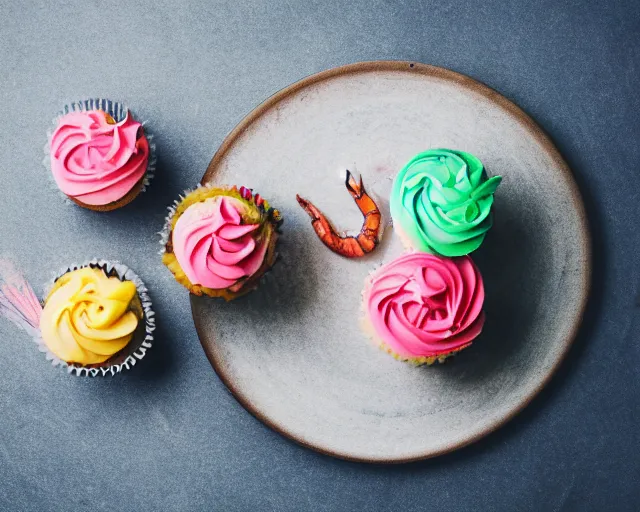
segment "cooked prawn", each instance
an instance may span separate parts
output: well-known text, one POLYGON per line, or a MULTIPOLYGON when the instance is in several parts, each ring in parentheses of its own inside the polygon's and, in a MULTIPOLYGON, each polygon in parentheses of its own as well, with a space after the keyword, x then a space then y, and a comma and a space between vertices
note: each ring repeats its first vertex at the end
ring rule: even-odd
POLYGON ((297 194, 296 198, 301 207, 308 213, 312 220, 312 225, 320 240, 332 251, 349 258, 361 257, 375 249, 379 242, 381 226, 381 214, 375 202, 366 192, 361 177, 359 183, 355 179, 347 169, 345 185, 364 217, 362 228, 357 236, 340 236, 335 229, 321 211, 310 202, 297 194))

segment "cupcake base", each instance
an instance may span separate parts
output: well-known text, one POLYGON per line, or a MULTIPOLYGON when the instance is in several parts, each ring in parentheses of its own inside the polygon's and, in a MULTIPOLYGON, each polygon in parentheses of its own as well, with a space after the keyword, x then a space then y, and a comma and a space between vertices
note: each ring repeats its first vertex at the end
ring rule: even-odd
POLYGON ((415 250, 411 241, 404 231, 402 229, 399 224, 393 226, 395 231, 399 238, 404 249, 408 251, 412 251, 415 250))
POLYGON ((473 343, 470 343, 452 351, 430 356, 420 356, 418 357, 403 355, 396 352, 384 342, 384 340, 377 335, 371 323, 365 313, 361 323, 363 331, 372 342, 377 347, 397 360, 417 366, 421 366, 425 365, 430 366, 437 363, 443 363, 449 358, 455 355, 459 352, 469 347, 473 343))
POLYGON ((124 206, 130 203, 144 190, 145 186, 146 173, 133 187, 127 194, 117 201, 109 203, 105 205, 89 205, 82 202, 76 198, 69 196, 67 196, 69 200, 79 206, 93 211, 106 212, 115 210, 124 206))

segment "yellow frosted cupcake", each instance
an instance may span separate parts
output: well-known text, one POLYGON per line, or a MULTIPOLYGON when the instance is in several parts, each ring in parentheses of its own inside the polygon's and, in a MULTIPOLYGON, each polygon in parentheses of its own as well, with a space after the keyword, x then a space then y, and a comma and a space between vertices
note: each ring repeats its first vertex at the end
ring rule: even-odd
POLYGON ((74 363, 87 366, 103 363, 126 347, 131 341, 143 317, 142 307, 135 285, 130 281, 121 281, 116 277, 109 277, 101 269, 86 267, 65 274, 59 278, 46 298, 40 322, 41 336, 48 349, 56 356, 67 363, 74 363))
POLYGON ((149 298, 146 289, 138 277, 124 265, 95 260, 91 263, 68 269, 57 278, 45 298, 39 324, 42 341, 50 354, 80 374, 84 371, 91 374, 114 374, 133 365, 146 354, 146 350, 151 347, 152 333, 155 326, 149 298))
POLYGON ((204 295, 232 300, 256 288, 260 279, 274 264, 276 257, 276 244, 282 219, 278 211, 273 208, 258 194, 245 187, 224 187, 202 186, 190 192, 172 207, 162 234, 163 262, 173 274, 176 280, 195 295, 204 295))
POLYGON ((143 357, 152 345, 155 322, 150 300, 146 288, 138 276, 125 265, 95 259, 84 264, 65 267, 49 285, 42 301, 38 299, 31 286, 10 261, 0 259, 0 318, 4 317, 32 336, 54 366, 66 366, 69 372, 78 375, 114 375, 125 369, 130 369, 143 357))

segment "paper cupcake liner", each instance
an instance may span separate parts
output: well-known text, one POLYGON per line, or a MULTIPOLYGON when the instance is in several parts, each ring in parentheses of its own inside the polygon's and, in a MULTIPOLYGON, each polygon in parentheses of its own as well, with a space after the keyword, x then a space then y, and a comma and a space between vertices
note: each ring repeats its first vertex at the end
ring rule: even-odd
MULTIPOLYGON (((112 116, 116 122, 121 122, 129 111, 128 107, 121 103, 110 100, 98 98, 93 98, 84 100, 72 102, 65 105, 63 107, 52 120, 51 126, 47 131, 47 142, 43 148, 44 156, 42 163, 48 171, 47 175, 50 183, 50 187, 62 195, 66 203, 73 203, 59 188, 53 177, 50 152, 51 142, 53 134, 58 125, 59 118, 71 112, 81 112, 95 110, 101 110, 112 116)), ((147 127, 147 121, 136 119, 143 126, 145 136, 149 143, 149 155, 146 172, 143 181, 141 192, 145 192, 151 181, 155 177, 157 160, 156 153, 156 145, 153 141, 154 135, 150 133, 147 127)))
POLYGON ((103 363, 104 366, 90 367, 74 364, 70 364, 58 358, 48 349, 41 338, 38 342, 39 350, 46 354, 46 358, 55 366, 67 367, 67 371, 78 376, 99 376, 114 375, 135 366, 137 362, 143 359, 147 352, 152 346, 155 327, 155 316, 147 289, 142 280, 127 266, 118 262, 113 262, 97 259, 93 259, 81 264, 73 264, 63 268, 45 285, 43 295, 44 299, 48 296, 56 281, 66 273, 82 268, 89 267, 102 269, 108 275, 115 275, 121 280, 127 280, 134 283, 143 309, 144 335, 140 335, 141 343, 135 343, 135 339, 115 356, 117 362, 109 362, 113 357, 103 363))

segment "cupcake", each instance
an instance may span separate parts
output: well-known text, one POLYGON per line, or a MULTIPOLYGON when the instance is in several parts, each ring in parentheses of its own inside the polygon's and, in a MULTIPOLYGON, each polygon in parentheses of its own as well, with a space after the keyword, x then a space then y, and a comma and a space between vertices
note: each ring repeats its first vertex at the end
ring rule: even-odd
POLYGON ((150 157, 152 148, 141 123, 135 120, 132 114, 118 104, 101 100, 91 100, 65 108, 68 112, 57 119, 56 126, 49 143, 49 164, 56 185, 69 199, 80 206, 97 211, 110 211, 128 204, 142 191, 149 178, 148 173, 153 168, 153 161, 150 157))
POLYGON ((80 266, 71 266, 62 271, 54 281, 42 302, 38 301, 29 284, 14 270, 7 271, 6 262, 0 265, 0 316, 5 316, 32 335, 54 365, 62 365, 78 375, 113 375, 136 364, 151 346, 155 324, 147 291, 140 279, 124 265, 95 260, 80 266))
POLYGON ((383 349, 397 359, 411 362, 418 365, 439 362, 469 346, 481 332, 485 319, 483 311, 484 291, 483 281, 479 271, 469 256, 446 258, 426 253, 412 252, 401 256, 378 269, 367 280, 363 294, 363 307, 365 314, 365 327, 368 333, 383 349))
POLYGON ((282 219, 278 211, 270 207, 267 201, 247 188, 202 186, 186 194, 183 199, 172 206, 163 233, 163 262, 173 274, 176 280, 195 295, 204 295, 232 300, 256 288, 262 275, 273 266, 276 258, 276 244, 282 219))
POLYGON ((488 177, 480 160, 471 154, 460 151, 445 149, 432 149, 417 155, 406 164, 394 180, 390 201, 390 208, 394 226, 406 245, 417 250, 449 257, 468 255, 480 246, 492 224, 492 208, 495 191, 502 179, 498 176, 488 177))

